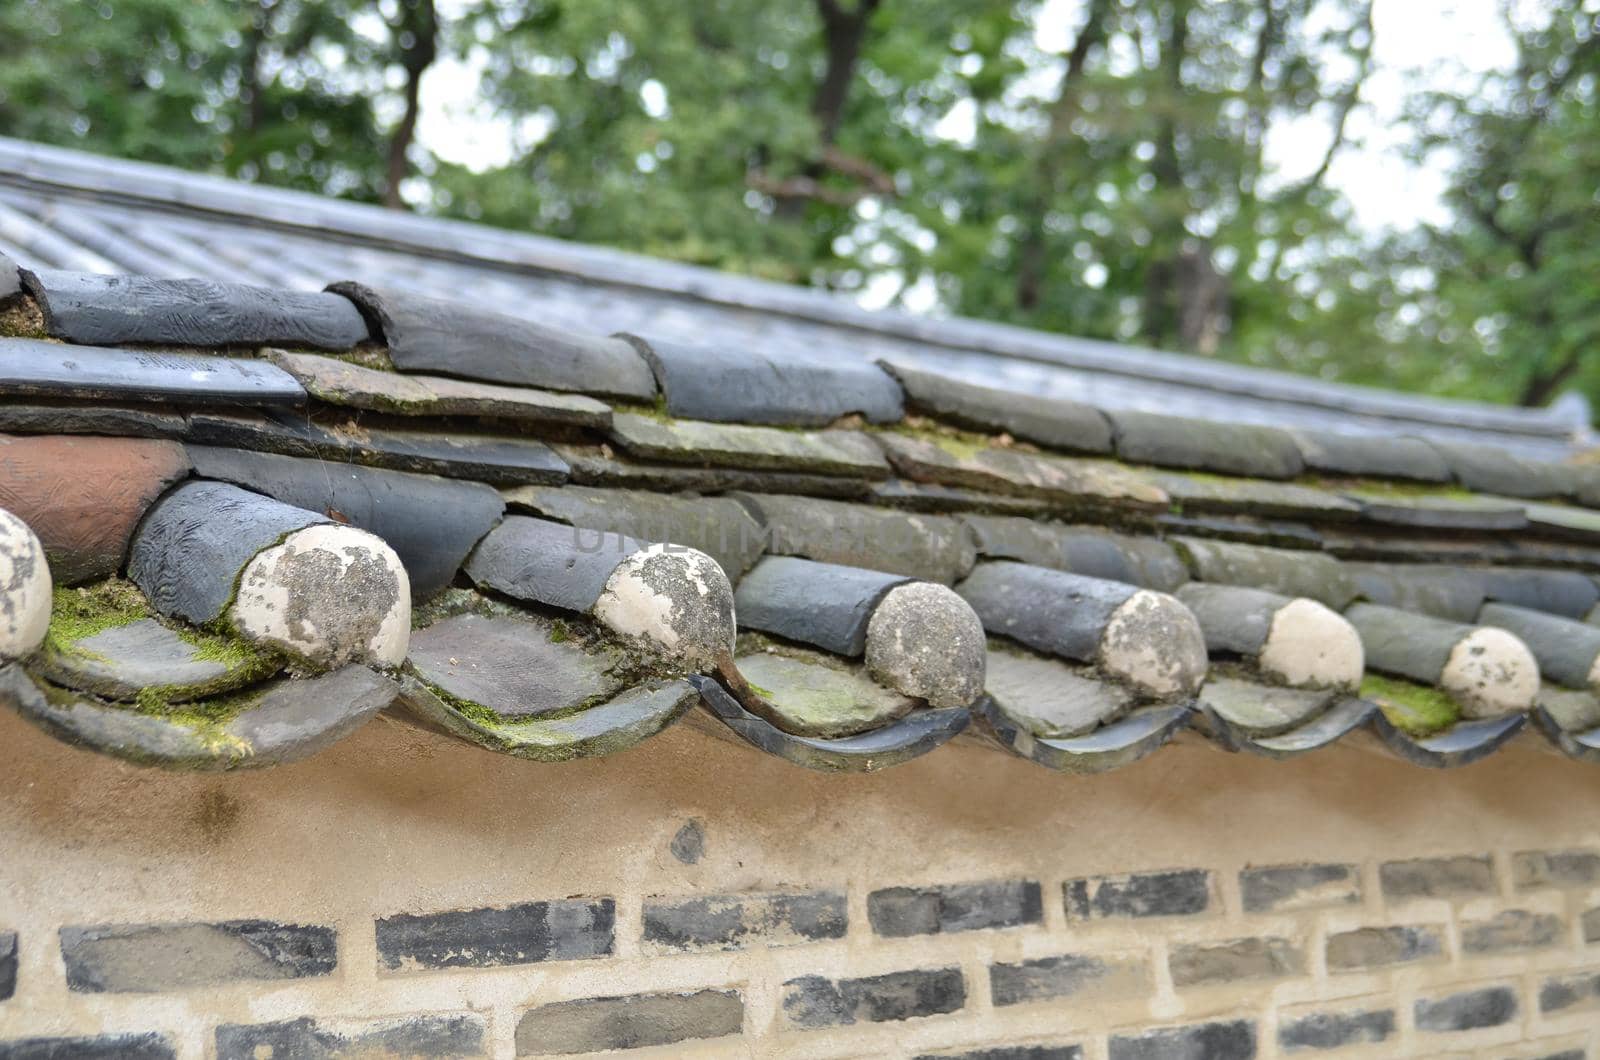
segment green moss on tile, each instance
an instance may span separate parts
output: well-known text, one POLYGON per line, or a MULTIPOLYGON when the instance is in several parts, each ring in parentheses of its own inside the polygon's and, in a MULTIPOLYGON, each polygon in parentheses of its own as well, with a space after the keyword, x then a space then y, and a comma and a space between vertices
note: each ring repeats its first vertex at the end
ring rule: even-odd
POLYGON ((57 586, 53 592, 51 621, 46 643, 49 648, 61 652, 92 656, 94 653, 78 647, 79 642, 106 630, 127 625, 145 618, 153 617, 152 610, 142 592, 130 580, 111 578, 93 585, 73 588, 57 586))
POLYGON ((1444 691, 1403 680, 1369 674, 1363 679, 1359 693, 1361 697, 1377 704, 1391 724, 1412 737, 1424 737, 1445 730, 1461 719, 1460 707, 1444 691))
POLYGON ((899 424, 867 427, 872 431, 896 434, 926 442, 937 447, 956 460, 966 461, 974 459, 984 451, 994 448, 1001 448, 997 438, 977 432, 962 430, 921 416, 909 416, 899 424))
POLYGON ((1425 483, 1402 480, 1308 476, 1296 481, 1303 485, 1341 494, 1363 494, 1378 499, 1407 500, 1444 500, 1457 501, 1479 499, 1478 495, 1462 486, 1440 483, 1425 483))

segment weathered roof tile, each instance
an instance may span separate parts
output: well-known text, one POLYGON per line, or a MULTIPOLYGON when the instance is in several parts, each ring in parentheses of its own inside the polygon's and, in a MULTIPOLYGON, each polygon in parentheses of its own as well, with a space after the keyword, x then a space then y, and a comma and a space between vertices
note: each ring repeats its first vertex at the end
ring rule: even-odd
POLYGON ((1109 462, 1038 454, 997 446, 977 446, 940 435, 922 437, 886 432, 876 435, 898 472, 913 480, 981 490, 994 490, 1044 498, 1068 507, 1077 504, 1102 506, 1106 503, 1123 503, 1133 506, 1153 507, 1167 503, 1167 493, 1134 473, 1109 462))
POLYGON ((1110 532, 1096 527, 1065 525, 1025 518, 1006 516, 967 515, 962 518, 975 534, 978 551, 990 558, 1007 559, 1170 592, 1188 579, 1188 570, 1173 548, 1162 541, 1110 532))
POLYGON ((960 734, 970 722, 970 714, 965 708, 916 709, 897 721, 858 735, 836 738, 806 737, 788 733, 745 709, 712 679, 690 677, 709 709, 740 737, 767 752, 804 767, 827 772, 871 772, 883 770, 927 754, 960 734))
POLYGON ((1225 423, 1128 410, 1106 412, 1114 428, 1116 451, 1125 461, 1271 479, 1290 479, 1300 475, 1305 466, 1295 439, 1282 429, 1241 423, 1225 423))
POLYGON ((278 670, 277 662, 268 656, 263 673, 263 661, 258 653, 208 652, 150 617, 107 628, 67 644, 55 642, 41 655, 35 671, 55 684, 112 700, 135 701, 146 687, 160 687, 165 702, 180 703, 233 690, 278 670))
POLYGON ((404 371, 429 372, 478 380, 652 401, 657 388, 648 366, 629 344, 619 339, 573 333, 512 316, 472 308, 460 303, 374 288, 355 283, 337 283, 328 288, 356 303, 387 347, 394 364, 404 371))
POLYGON ((634 461, 615 453, 609 444, 589 445, 559 442, 552 445, 553 450, 570 465, 570 482, 582 486, 708 494, 736 490, 763 490, 830 498, 859 498, 871 495, 875 482, 843 476, 771 470, 707 467, 634 461))
POLYGON ((1527 526, 1528 519, 1521 505, 1501 498, 1453 494, 1414 494, 1356 489, 1345 492, 1347 497, 1359 504, 1366 520, 1385 525, 1409 528, 1455 530, 1517 530, 1527 526))
POLYGON ((873 423, 894 423, 903 417, 903 395, 897 382, 879 368, 866 362, 810 361, 796 356, 774 357, 759 350, 713 346, 693 346, 634 335, 622 335, 649 363, 660 386, 669 414, 702 421, 817 427, 824 426, 847 415, 858 414, 873 423))
POLYGON ((88 436, 39 435, 22 437, 0 436, 0 506, 23 519, 43 541, 56 584, 71 585, 111 574, 122 568, 130 535, 147 509, 167 487, 189 473, 189 462, 182 448, 174 442, 88 436))
POLYGON ((1253 479, 1215 477, 1160 471, 1149 473, 1148 479, 1167 493, 1176 507, 1186 514, 1201 512, 1241 514, 1264 518, 1286 518, 1325 521, 1341 521, 1355 519, 1362 511, 1356 502, 1332 492, 1302 485, 1253 479))
POLYGON ((572 641, 555 639, 547 623, 504 617, 489 617, 467 613, 444 619, 415 634, 408 658, 412 670, 433 689, 444 691, 450 700, 483 708, 506 721, 538 718, 563 713, 583 704, 610 698, 625 686, 612 672, 618 661, 617 653, 580 646, 572 641))
POLYGON ((1578 491, 1578 477, 1563 465, 1521 458, 1503 449, 1490 446, 1432 440, 1431 444, 1445 460, 1456 480, 1468 489, 1510 497, 1537 499, 1575 496, 1578 491))
POLYGON ((1346 610, 1345 615, 1361 636, 1369 669, 1434 686, 1448 693, 1467 718, 1487 718, 1532 708, 1539 686, 1538 664, 1526 646, 1510 634, 1497 629, 1451 622, 1374 604, 1358 603, 1346 610))
POLYGON ((1098 409, 1075 402, 988 388, 906 365, 881 361, 880 365, 900 381, 912 408, 952 424, 975 430, 1007 432, 1016 438, 1069 452, 1107 455, 1113 450, 1111 424, 1098 409))
POLYGON ((764 524, 771 554, 800 556, 824 562, 871 569, 950 584, 969 572, 976 555, 965 525, 948 516, 911 514, 862 505, 795 496, 749 493, 739 495, 740 501, 757 514, 764 524))
POLYGON ((1080 736, 1127 712, 1137 701, 1135 694, 1119 684, 1097 680, 1078 671, 1063 661, 1014 650, 990 650, 987 659, 986 691, 999 709, 1024 730, 1037 737, 1055 739, 1080 736))
POLYGON ((24 274, 24 283, 42 309, 47 330, 53 336, 69 342, 95 346, 146 345, 209 347, 280 345, 340 350, 352 348, 370 340, 363 316, 350 301, 335 294, 296 291, 198 280, 41 271, 24 274))
POLYGON ((1437 450, 1421 439, 1404 437, 1342 434, 1331 431, 1291 429, 1290 434, 1299 448, 1306 468, 1311 471, 1335 475, 1362 476, 1440 483, 1452 481, 1450 469, 1437 450))
POLYGON ((0 431, 22 434, 74 434, 101 435, 130 438, 178 438, 185 430, 185 419, 180 415, 157 408, 69 402, 41 401, 24 404, 7 402, 0 404, 0 431))
POLYGON ((0 395, 130 402, 164 402, 181 405, 209 404, 259 406, 300 406, 306 402, 306 393, 293 378, 277 367, 261 361, 195 354, 82 347, 31 339, 0 338, 0 395))
POLYGON ((1206 672, 1206 653, 1202 632, 1193 615, 1173 597, 1120 583, 1006 561, 984 561, 956 589, 973 607, 989 634, 1009 637, 1036 651, 1095 665, 1147 694, 1158 696, 1190 695, 1197 690, 1206 672))
POLYGON ((725 424, 694 420, 664 421, 637 413, 615 413, 610 435, 634 456, 680 463, 705 464, 736 468, 804 471, 816 474, 852 475, 873 479, 887 478, 889 470, 881 452, 864 433, 851 430, 793 431, 767 427, 725 424))
POLYGON ((257 450, 291 456, 325 458, 333 455, 345 461, 395 470, 434 474, 452 478, 470 478, 501 486, 564 482, 569 466, 544 442, 517 436, 395 429, 350 423, 328 426, 300 417, 207 413, 190 414, 185 438, 195 444, 257 450))
POLYGON ((415 598, 426 598, 451 584, 465 556, 499 519, 504 507, 496 491, 481 483, 237 449, 191 446, 186 449, 199 476, 237 484, 281 501, 372 532, 391 544, 405 565, 415 598))
POLYGON ((903 576, 792 557, 766 556, 739 583, 734 600, 739 627, 768 633, 848 657, 859 657, 865 651, 868 625, 872 612, 892 589, 909 581, 903 576))
POLYGON ((1201 707, 1212 715, 1217 716, 1239 736, 1280 736, 1322 715, 1338 697, 1338 693, 1325 690, 1285 688, 1220 676, 1207 679, 1198 696, 1201 707))
POLYGON ((856 735, 877 729, 909 714, 918 704, 914 699, 882 686, 870 678, 862 667, 842 667, 812 653, 759 651, 739 655, 735 664, 745 679, 761 689, 761 696, 773 715, 768 719, 786 732, 796 735, 832 739, 856 735))
POLYGON ((406 416, 480 416, 519 421, 604 428, 610 424, 610 409, 605 403, 580 395, 472 382, 442 377, 381 371, 331 357, 274 350, 267 355, 272 362, 291 374, 316 399, 330 404, 406 416))
POLYGON ((733 581, 738 579, 761 557, 765 531, 737 500, 724 497, 698 497, 642 491, 571 486, 556 487, 530 486, 510 489, 503 494, 510 507, 584 528, 620 534, 654 544, 672 544, 698 549, 713 557, 733 581))
POLYGON ((1482 608, 1477 620, 1483 624, 1505 630, 1517 636, 1532 652, 1539 665, 1539 672, 1545 679, 1569 688, 1600 691, 1600 629, 1569 619, 1507 604, 1489 603, 1482 608))
POLYGON ((1473 623, 1485 599, 1485 579, 1483 571, 1427 564, 1344 563, 1344 569, 1359 588, 1364 600, 1373 603, 1464 623, 1473 623))
POLYGON ((1336 610, 1343 610, 1360 592, 1340 561, 1321 553, 1280 549, 1185 537, 1172 540, 1197 578, 1209 582, 1247 586, 1271 591, 1290 597, 1308 597, 1336 610))
POLYGON ((615 533, 598 531, 515 514, 504 519, 475 549, 463 568, 476 584, 511 597, 585 614, 594 607, 612 573, 627 557, 648 543, 615 533))

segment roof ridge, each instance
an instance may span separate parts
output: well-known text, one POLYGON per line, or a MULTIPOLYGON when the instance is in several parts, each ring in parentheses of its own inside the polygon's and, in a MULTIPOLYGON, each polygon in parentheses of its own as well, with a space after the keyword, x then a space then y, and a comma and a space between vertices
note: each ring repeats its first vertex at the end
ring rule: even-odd
POLYGON ((1486 403, 1398 394, 1351 384, 1325 382, 1247 365, 1209 363, 1202 359, 1142 347, 1040 332, 1008 324, 949 317, 921 317, 901 311, 865 309, 836 294, 775 283, 618 250, 444 218, 422 217, 288 189, 264 187, 149 163, 107 158, 79 151, 0 137, 0 183, 23 188, 45 186, 89 197, 135 202, 169 211, 223 215, 250 226, 338 235, 351 241, 402 249, 415 254, 579 278, 597 285, 650 290, 689 299, 907 339, 935 347, 987 354, 1124 378, 1162 382, 1271 401, 1528 438, 1564 439, 1585 433, 1584 425, 1565 410, 1514 410, 1486 403))

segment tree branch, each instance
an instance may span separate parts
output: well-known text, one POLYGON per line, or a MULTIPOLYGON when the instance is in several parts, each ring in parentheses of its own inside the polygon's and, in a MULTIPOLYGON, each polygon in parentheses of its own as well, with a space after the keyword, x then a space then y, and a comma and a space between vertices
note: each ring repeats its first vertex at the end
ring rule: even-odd
POLYGON ((1050 112, 1047 130, 1036 161, 1037 187, 1028 206, 1028 228, 1018 249, 1016 303, 1021 310, 1035 309, 1041 300, 1045 260, 1045 220, 1060 188, 1062 146, 1070 133, 1072 121, 1080 112, 1078 87, 1086 69, 1091 51, 1105 40, 1111 0, 1091 0, 1084 22, 1067 56, 1067 65, 1050 112))
POLYGON ((437 56, 438 24, 433 0, 410 0, 401 5, 399 21, 394 31, 401 50, 401 63, 406 73, 404 114, 389 141, 383 204, 390 209, 406 209, 400 193, 400 186, 409 171, 408 151, 413 141, 420 110, 420 80, 437 56), (404 42, 409 34, 410 44, 404 42))
POLYGON ((1367 0, 1357 27, 1365 30, 1365 45, 1357 52, 1358 60, 1357 71, 1350 84, 1339 100, 1332 139, 1318 167, 1290 193, 1289 199, 1304 198, 1321 185, 1338 153, 1346 145, 1348 121, 1359 100, 1361 88, 1370 73, 1374 39, 1373 0, 1367 0))

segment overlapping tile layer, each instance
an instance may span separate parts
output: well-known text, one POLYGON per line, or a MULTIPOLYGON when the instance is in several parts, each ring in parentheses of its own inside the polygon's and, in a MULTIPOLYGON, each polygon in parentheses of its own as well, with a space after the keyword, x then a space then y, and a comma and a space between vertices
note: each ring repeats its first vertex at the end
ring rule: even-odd
POLYGON ((995 392, 909 364, 799 362, 707 336, 700 347, 639 335, 578 334, 358 280, 307 293, 196 281, 31 272, 0 264, 0 688, 7 703, 60 737, 141 763, 207 769, 266 765, 311 754, 385 709, 501 753, 542 761, 619 752, 686 718, 812 769, 881 770, 957 738, 983 740, 1049 769, 1092 773, 1134 761, 1189 730, 1225 749, 1286 758, 1347 738, 1373 738, 1422 766, 1460 765, 1492 752, 1533 722, 1554 750, 1585 760, 1600 754, 1600 464, 1542 462, 1481 446, 1218 423, 995 392))

